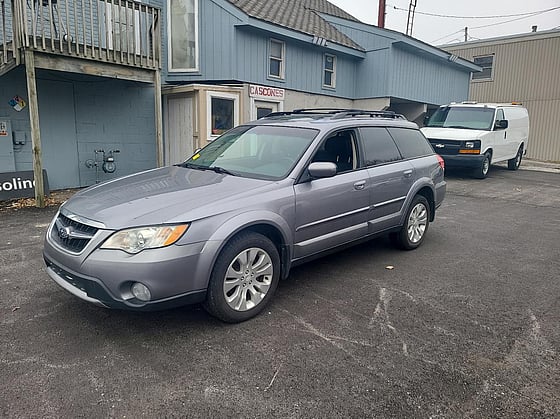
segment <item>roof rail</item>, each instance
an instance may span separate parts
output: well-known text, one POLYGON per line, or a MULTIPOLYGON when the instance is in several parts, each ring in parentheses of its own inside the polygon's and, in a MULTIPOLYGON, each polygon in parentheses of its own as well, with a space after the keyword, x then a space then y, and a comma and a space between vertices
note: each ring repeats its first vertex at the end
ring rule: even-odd
POLYGON ((399 119, 406 119, 403 115, 390 111, 377 111, 356 109, 334 108, 302 108, 300 109, 296 109, 292 111, 277 111, 269 114, 264 118, 281 116, 314 115, 319 115, 332 118, 333 119, 341 119, 351 117, 357 117, 364 116, 374 118, 372 117, 377 117, 399 119))

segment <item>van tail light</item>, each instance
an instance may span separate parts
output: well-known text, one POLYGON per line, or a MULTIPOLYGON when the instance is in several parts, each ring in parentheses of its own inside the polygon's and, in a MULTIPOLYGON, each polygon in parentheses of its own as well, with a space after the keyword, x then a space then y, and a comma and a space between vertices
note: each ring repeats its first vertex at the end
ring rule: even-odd
POLYGON ((443 171, 444 169, 445 171, 445 163, 443 158, 438 154, 436 154, 438 161, 439 165, 443 171))

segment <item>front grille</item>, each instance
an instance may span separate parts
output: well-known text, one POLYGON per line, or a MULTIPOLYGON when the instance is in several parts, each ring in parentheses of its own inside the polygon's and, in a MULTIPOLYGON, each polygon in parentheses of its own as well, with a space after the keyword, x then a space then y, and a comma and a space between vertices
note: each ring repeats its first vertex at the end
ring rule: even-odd
POLYGON ((97 228, 78 222, 67 217, 62 214, 59 214, 52 229, 50 237, 56 243, 63 248, 74 253, 80 253, 85 247, 97 232, 97 228))
POLYGON ((430 139, 429 140, 435 152, 441 155, 455 155, 459 154, 459 150, 461 147, 461 141, 452 140, 430 139))

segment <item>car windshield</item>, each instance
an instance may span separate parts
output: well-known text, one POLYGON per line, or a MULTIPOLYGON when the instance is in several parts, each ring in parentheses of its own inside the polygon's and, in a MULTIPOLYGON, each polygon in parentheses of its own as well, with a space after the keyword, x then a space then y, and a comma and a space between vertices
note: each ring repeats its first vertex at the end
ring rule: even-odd
POLYGON ((309 129, 264 125, 236 127, 213 141, 179 166, 202 170, 210 170, 231 175, 274 180, 285 178, 319 132, 317 130, 309 129))
POLYGON ((492 129, 494 117, 494 109, 490 108, 472 107, 464 107, 448 106, 446 107, 440 107, 430 118, 426 125, 428 127, 461 128, 465 129, 484 130, 490 131, 492 129))

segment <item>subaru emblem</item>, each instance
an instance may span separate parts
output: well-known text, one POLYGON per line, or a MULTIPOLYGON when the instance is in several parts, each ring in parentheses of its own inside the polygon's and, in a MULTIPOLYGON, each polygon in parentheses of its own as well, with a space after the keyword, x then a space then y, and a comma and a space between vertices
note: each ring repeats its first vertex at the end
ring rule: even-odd
POLYGON ((59 238, 64 240, 69 238, 71 233, 71 228, 69 227, 63 227, 58 230, 58 234, 59 238))

